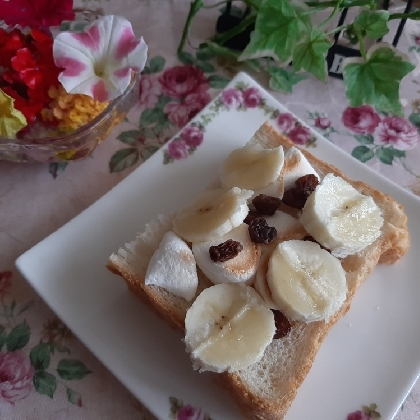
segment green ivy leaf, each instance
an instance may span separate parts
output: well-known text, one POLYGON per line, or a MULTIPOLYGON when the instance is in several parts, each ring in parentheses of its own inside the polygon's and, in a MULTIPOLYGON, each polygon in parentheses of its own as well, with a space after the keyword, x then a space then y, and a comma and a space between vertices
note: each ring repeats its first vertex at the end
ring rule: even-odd
POLYGON ((165 63, 165 58, 161 56, 154 56, 150 61, 149 65, 149 69, 150 73, 157 73, 162 71, 164 67, 165 63))
POLYGON ((364 146, 358 146, 354 148, 351 154, 353 157, 364 163, 365 162, 373 158, 374 156, 374 152, 366 146, 362 145, 364 146))
POLYGON ((48 344, 44 343, 40 343, 30 351, 30 360, 32 365, 36 371, 44 370, 48 368, 50 363, 50 349, 48 344))
POLYGON ((134 165, 138 162, 139 156, 139 150, 136 148, 129 148, 127 149, 122 149, 116 152, 111 158, 109 162, 109 169, 111 173, 120 172, 134 165))
POLYGON ((178 58, 181 63, 185 65, 188 65, 195 64, 196 61, 193 55, 190 53, 182 51, 183 52, 178 53, 178 58))
POLYGON ((270 57, 287 65, 291 61, 293 49, 301 42, 311 30, 311 22, 309 16, 302 14, 303 9, 296 4, 286 0, 267 0, 262 5, 258 12, 255 29, 251 36, 251 40, 239 58, 240 61, 252 58, 270 57))
POLYGON ((396 114, 402 116, 403 110, 399 98, 399 88, 401 80, 416 67, 408 61, 408 57, 402 55, 394 48, 378 44, 368 51, 366 63, 362 58, 349 58, 345 59, 343 64, 344 68, 343 73, 344 80, 346 87, 346 93, 352 107, 357 107, 365 104, 369 104, 373 106, 378 110, 387 113, 396 114))
POLYGON ((388 165, 392 165, 394 157, 394 154, 391 148, 378 148, 375 153, 379 160, 383 163, 388 165))
POLYGON ((216 74, 208 77, 207 79, 211 87, 217 89, 223 89, 230 81, 230 79, 223 76, 217 75, 216 74))
POLYGON ((40 394, 46 395, 53 399, 55 391, 57 387, 57 381, 55 376, 47 372, 43 371, 40 371, 35 373, 33 380, 33 383, 36 391, 40 394))
POLYGON ((306 76, 294 73, 283 68, 271 66, 267 70, 270 76, 269 85, 271 89, 279 91, 288 93, 292 93, 293 86, 306 78, 306 76))
POLYGON ((362 10, 359 14, 355 20, 353 24, 354 29, 360 31, 367 37, 373 39, 378 39, 386 35, 389 31, 387 24, 389 17, 389 12, 384 10, 371 11, 369 10, 362 10))
POLYGON ((117 140, 121 141, 121 142, 132 146, 137 144, 139 137, 141 137, 141 132, 138 130, 128 130, 130 131, 125 131, 120 133, 117 137, 117 140))
POLYGON ((70 388, 66 388, 67 396, 69 402, 80 407, 82 406, 82 401, 81 394, 75 391, 70 388))
POLYGON ((28 343, 30 336, 30 328, 28 324, 24 321, 23 323, 19 324, 12 329, 6 340, 6 347, 9 352, 21 349, 28 343))
POLYGON ((63 359, 58 362, 57 371, 58 375, 63 379, 68 380, 82 379, 86 376, 92 372, 86 368, 84 364, 80 361, 75 359, 63 359))
POLYGON ((5 330, 4 326, 0 325, 0 352, 7 339, 7 332, 5 330))
POLYGON ((316 77, 323 82, 327 82, 328 79, 328 75, 326 59, 326 55, 329 49, 332 45, 332 43, 321 30, 313 30, 308 38, 294 48, 292 65, 294 71, 305 70, 311 73, 316 77))
POLYGON ((374 139, 372 135, 368 134, 369 135, 355 135, 356 140, 360 143, 363 144, 372 144, 374 143, 374 139))

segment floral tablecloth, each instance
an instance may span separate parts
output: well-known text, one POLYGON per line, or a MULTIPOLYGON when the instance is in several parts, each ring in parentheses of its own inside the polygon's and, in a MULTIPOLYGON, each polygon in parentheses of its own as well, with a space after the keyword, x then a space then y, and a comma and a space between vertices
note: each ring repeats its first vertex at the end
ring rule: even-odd
MULTIPOLYGON (((184 54, 180 63, 175 53, 189 5, 187 1, 88 0, 80 2, 79 6, 102 10, 110 14, 122 14, 131 20, 138 35, 143 35, 149 46, 149 61, 142 78, 138 104, 128 116, 94 152, 91 158, 67 164, 19 164, 0 161, 0 419, 147 419, 153 417, 73 335, 17 272, 13 264, 17 257, 82 211, 123 179, 164 144, 221 90, 237 70, 228 63, 221 63, 208 54, 184 54)), ((417 80, 419 69, 403 81, 401 92, 406 118, 382 115, 369 106, 349 109, 341 80, 333 79, 325 85, 309 77, 294 87, 294 93, 289 95, 273 93, 292 112, 351 155, 415 194, 420 195, 420 84, 417 80)), ((198 15, 192 27, 191 45, 198 45, 202 39, 214 32, 214 24, 219 12, 217 8, 198 15)), ((410 55, 414 63, 420 63, 420 25, 412 23, 406 26, 399 48, 410 55)), ((279 114, 276 124, 298 144, 311 146, 310 133, 305 127, 297 126, 289 114, 279 114)), ((204 412, 172 397, 168 402, 168 418, 189 419, 204 419, 204 412)), ((397 415, 396 420, 420 420, 420 382, 409 395, 397 415)), ((372 406, 356 407, 346 420, 366 420, 379 417, 380 407, 372 406)), ((169 148, 164 165, 184 158, 189 154, 185 144, 180 142, 169 148)), ((231 92, 224 96, 227 105, 232 106, 238 101, 246 101, 250 107, 255 99, 250 92, 240 98, 231 92)), ((190 144, 201 140, 192 133, 188 133, 190 144)), ((265 86, 268 82, 256 74, 257 79, 265 86)))

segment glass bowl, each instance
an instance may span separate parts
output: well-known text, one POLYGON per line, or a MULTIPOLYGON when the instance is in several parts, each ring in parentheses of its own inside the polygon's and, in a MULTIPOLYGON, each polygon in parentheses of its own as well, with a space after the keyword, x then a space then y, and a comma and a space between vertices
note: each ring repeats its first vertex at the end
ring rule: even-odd
POLYGON ((68 134, 54 137, 25 139, 11 139, 0 137, 0 160, 6 160, 16 162, 41 162, 45 163, 60 162, 65 162, 83 159, 89 155, 96 147, 101 142, 106 138, 112 129, 122 121, 130 110, 138 100, 139 85, 141 74, 136 73, 126 91, 119 97, 113 100, 104 111, 89 123, 68 134))

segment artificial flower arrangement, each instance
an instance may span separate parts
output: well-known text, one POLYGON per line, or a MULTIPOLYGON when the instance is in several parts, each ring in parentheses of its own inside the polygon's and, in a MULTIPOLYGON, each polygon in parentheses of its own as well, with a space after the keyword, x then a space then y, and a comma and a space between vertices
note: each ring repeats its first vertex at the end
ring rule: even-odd
POLYGON ((178 55, 187 59, 189 53, 184 50, 192 22, 201 10, 218 7, 222 12, 217 24, 218 33, 204 40, 199 47, 200 53, 205 54, 208 50, 229 63, 243 64, 258 72, 267 73, 271 89, 291 94, 293 86, 305 78, 304 72, 311 73, 322 82, 328 82, 327 54, 334 45, 334 41, 340 33, 345 34, 352 45, 358 45, 360 57, 346 57, 342 64, 346 95, 352 108, 368 104, 385 113, 403 115, 403 109, 399 99, 400 81, 417 67, 410 62, 408 57, 386 42, 377 42, 389 33, 389 22, 403 19, 420 20, 420 9, 405 13, 394 13, 380 8, 387 4, 391 4, 388 0, 237 0, 232 7, 233 0, 225 0, 213 3, 202 0, 192 0, 178 49, 178 55), (356 14, 352 22, 332 26, 339 14, 351 10, 356 14), (226 14, 229 9, 233 14, 226 14))
POLYGON ((123 17, 111 15, 103 16, 85 25, 82 31, 59 31, 57 26, 66 21, 74 21, 73 0, 0 0, 0 64, 0 138, 18 139, 45 138, 67 135, 87 124, 104 112, 111 102, 124 94, 134 78, 143 70, 147 57, 147 45, 142 38, 136 39, 131 23, 123 17))

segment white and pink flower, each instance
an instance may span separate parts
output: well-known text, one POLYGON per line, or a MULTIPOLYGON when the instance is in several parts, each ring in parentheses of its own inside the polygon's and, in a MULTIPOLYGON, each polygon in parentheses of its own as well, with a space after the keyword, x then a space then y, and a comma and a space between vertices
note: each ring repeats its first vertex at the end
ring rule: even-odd
POLYGON ((12 352, 0 352, 0 397, 7 402, 13 405, 17 401, 26 398, 33 388, 33 379, 35 372, 34 367, 32 366, 28 357, 25 353, 20 350, 17 350, 12 352))
POLYGON ((197 127, 195 126, 188 126, 183 129, 181 133, 181 137, 189 147, 197 147, 202 144, 204 136, 203 132, 197 127))
POLYGON ((380 117, 370 105, 364 105, 359 107, 347 107, 344 111, 342 115, 342 121, 345 127, 349 128, 349 129, 358 134, 373 134, 380 122, 380 117))
POLYGON ((281 132, 285 134, 289 133, 295 126, 296 122, 295 118, 292 114, 288 113, 280 113, 277 118, 276 121, 277 126, 280 131, 281 132))
POLYGON ((159 100, 159 96, 162 94, 161 86, 158 80, 154 75, 147 74, 141 76, 139 91, 139 97, 138 108, 142 111, 148 108, 154 108, 157 104, 159 100))
POLYGON ((141 72, 145 65, 147 57, 147 46, 143 39, 136 39, 131 23, 123 17, 112 15, 108 15, 98 19, 87 26, 83 32, 62 32, 57 35, 54 41, 53 52, 55 64, 64 69, 59 76, 59 80, 68 93, 86 94, 101 102, 110 101, 124 93, 131 81, 133 72, 141 72))
POLYGON ((229 89, 224 90, 221 95, 221 100, 225 106, 226 106, 230 109, 236 109, 240 107, 243 103, 244 102, 244 98, 242 92, 238 89, 233 88, 229 88, 229 89))
POLYGON ((309 128, 304 126, 300 126, 298 125, 293 129, 289 132, 287 133, 291 140, 296 144, 301 145, 305 145, 311 138, 311 132, 309 128))
POLYGON ((186 142, 183 140, 175 140, 168 144, 168 153, 171 158, 175 160, 179 160, 184 159, 188 157, 188 148, 186 142))
POLYGON ((177 420, 203 420, 206 418, 205 417, 201 409, 201 408, 196 407, 198 408, 192 406, 188 404, 184 405, 178 410, 177 415, 177 420))
POLYGON ((254 87, 250 87, 243 91, 243 98, 245 107, 250 108, 254 108, 259 106, 262 98, 259 89, 254 87))
POLYGON ((395 148, 403 151, 412 149, 416 146, 420 139, 420 136, 416 127, 408 120, 404 118, 392 116, 387 116, 382 119, 375 133, 375 142, 380 145, 388 146, 392 146, 395 148))

